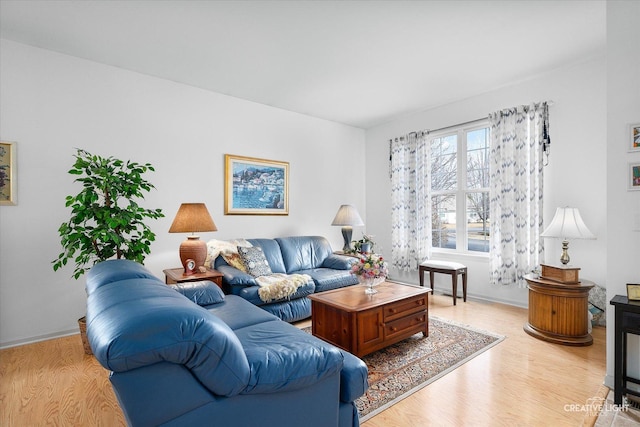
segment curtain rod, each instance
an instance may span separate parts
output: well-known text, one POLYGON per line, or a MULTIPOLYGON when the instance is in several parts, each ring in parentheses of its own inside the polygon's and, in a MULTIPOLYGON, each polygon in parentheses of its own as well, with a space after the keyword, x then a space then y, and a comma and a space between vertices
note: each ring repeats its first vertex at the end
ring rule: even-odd
MULTIPOLYGON (((483 121, 487 120, 489 118, 487 117, 483 117, 485 118, 481 118, 465 122, 439 128, 435 129, 427 129, 423 130, 423 132, 432 133, 441 131, 446 130, 452 128, 469 125, 483 121)), ((411 133, 415 133, 417 132, 413 132, 411 133)))
MULTIPOLYGON (((439 128, 435 129, 427 129, 420 131, 414 131, 409 133, 416 133, 421 132, 432 133, 441 131, 462 126, 465 126, 480 122, 488 119, 488 114, 487 117, 485 117, 465 122, 439 128)), ((555 101, 551 100, 550 101, 546 101, 546 102, 548 106, 553 106, 555 101)))

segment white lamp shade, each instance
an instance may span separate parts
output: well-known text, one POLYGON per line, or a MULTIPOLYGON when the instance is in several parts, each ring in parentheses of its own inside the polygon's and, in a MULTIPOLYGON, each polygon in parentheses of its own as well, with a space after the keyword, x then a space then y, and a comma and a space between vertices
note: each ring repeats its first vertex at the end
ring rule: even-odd
POLYGON ((563 208, 557 208, 556 212, 549 226, 545 229, 541 235, 541 237, 548 237, 561 238, 565 240, 570 239, 596 239, 595 235, 589 230, 582 219, 578 209, 569 207, 565 207, 563 208))
POLYGON ((351 205, 341 205, 336 215, 331 224, 331 225, 336 226, 364 226, 364 223, 355 207, 351 205))

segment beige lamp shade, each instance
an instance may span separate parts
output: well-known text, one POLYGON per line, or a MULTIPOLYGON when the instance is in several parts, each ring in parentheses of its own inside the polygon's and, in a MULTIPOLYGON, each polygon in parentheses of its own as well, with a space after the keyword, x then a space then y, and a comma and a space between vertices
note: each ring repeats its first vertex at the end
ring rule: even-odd
MULTIPOLYGON (((204 203, 183 203, 180 207, 169 230, 170 233, 190 233, 218 231, 204 203)), ((207 251, 206 242, 199 240, 199 236, 192 234, 180 245, 180 260, 187 274, 187 260, 191 259, 194 260, 196 268, 204 265, 206 258, 207 251)))
POLYGON ((550 237, 563 239, 562 246, 562 254, 560 259, 562 264, 565 265, 569 263, 570 259, 568 252, 568 239, 596 239, 595 235, 589 230, 582 219, 578 208, 564 207, 562 208, 557 208, 556 212, 549 226, 541 233, 540 237, 550 237))
POLYGON ((331 225, 336 226, 342 226, 342 233, 344 241, 343 251, 349 252, 351 249, 352 226, 364 226, 364 223, 355 207, 351 205, 341 205, 331 225))

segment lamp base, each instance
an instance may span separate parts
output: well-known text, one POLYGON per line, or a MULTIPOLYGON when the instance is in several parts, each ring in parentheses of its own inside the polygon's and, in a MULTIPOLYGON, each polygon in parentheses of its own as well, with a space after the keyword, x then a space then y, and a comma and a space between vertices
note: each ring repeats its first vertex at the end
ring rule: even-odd
POLYGON ((352 227, 348 226, 344 226, 341 230, 344 241, 343 251, 346 252, 351 252, 351 247, 352 231, 353 231, 352 227))
POLYGON ((569 244, 568 240, 563 240, 562 245, 562 252, 560 260, 563 265, 567 265, 570 261, 570 257, 568 253, 568 248, 569 244))
POLYGON ((179 251, 181 262, 186 274, 186 261, 189 259, 194 259, 196 268, 204 265, 207 253, 207 247, 205 242, 199 239, 199 236, 195 235, 187 236, 187 239, 181 243, 179 251))

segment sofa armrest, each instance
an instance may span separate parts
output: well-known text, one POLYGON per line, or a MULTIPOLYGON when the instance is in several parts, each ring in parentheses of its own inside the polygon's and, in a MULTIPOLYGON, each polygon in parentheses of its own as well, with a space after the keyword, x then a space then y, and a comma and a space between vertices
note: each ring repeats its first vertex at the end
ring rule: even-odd
POLYGON ((341 255, 335 254, 331 254, 322 262, 322 267, 326 268, 330 268, 340 270, 349 270, 353 264, 357 261, 357 258, 341 255))
POLYGON ((183 295, 195 303, 201 306, 206 306, 223 302, 225 298, 225 296, 220 287, 211 281, 197 281, 195 282, 187 282, 169 285, 179 293, 183 295))
POLYGON ((249 274, 228 265, 221 265, 216 268, 219 272, 223 274, 223 280, 225 284, 232 286, 257 286, 257 284, 254 277, 249 274))
POLYGON ((340 400, 343 402, 352 402, 364 394, 368 388, 368 369, 365 363, 359 358, 348 352, 341 350, 344 357, 344 363, 341 371, 340 400))

